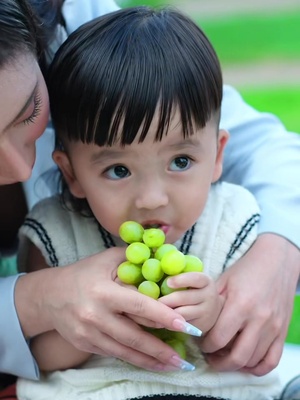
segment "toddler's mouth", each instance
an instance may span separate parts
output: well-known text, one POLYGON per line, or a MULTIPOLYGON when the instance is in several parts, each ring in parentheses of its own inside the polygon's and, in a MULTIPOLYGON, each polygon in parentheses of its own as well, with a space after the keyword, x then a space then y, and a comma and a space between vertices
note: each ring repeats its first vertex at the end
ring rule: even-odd
POLYGON ((142 224, 143 228, 146 229, 152 229, 150 228, 160 229, 166 234, 167 234, 170 228, 170 225, 167 224, 162 222, 161 223, 157 222, 147 222, 144 224, 142 224))
POLYGON ((143 225, 144 229, 148 229, 155 228, 160 229, 162 225, 160 224, 147 224, 143 225))

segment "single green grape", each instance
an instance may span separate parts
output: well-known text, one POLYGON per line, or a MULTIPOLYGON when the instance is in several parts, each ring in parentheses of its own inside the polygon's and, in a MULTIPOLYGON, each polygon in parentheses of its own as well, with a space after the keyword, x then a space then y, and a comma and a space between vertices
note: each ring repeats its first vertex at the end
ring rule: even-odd
POLYGON ((177 250, 176 246, 172 244, 164 244, 157 248, 154 255, 154 256, 156 259, 161 260, 164 255, 168 252, 172 250, 177 250))
POLYGON ((160 287, 161 295, 165 296, 176 291, 176 289, 170 288, 167 284, 167 279, 169 278, 168 276, 161 282, 160 287))
POLYGON ((139 264, 143 264, 149 257, 150 259, 151 252, 148 246, 143 243, 138 242, 134 242, 134 243, 129 244, 127 248, 126 249, 126 256, 127 260, 133 262, 131 263, 139 264))
POLYGON ((174 339, 168 339, 164 341, 167 344, 175 350, 179 355, 182 359, 186 359, 187 354, 186 353, 186 348, 184 342, 180 341, 182 340, 174 339))
POLYGON ((143 226, 138 223, 134 221, 127 221, 123 223, 122 223, 119 229, 119 234, 122 240, 127 243, 140 242, 142 242, 143 238, 144 230, 143 226))
POLYGON ((185 255, 186 264, 182 272, 203 272, 203 264, 201 260, 197 257, 193 255, 185 255))
POLYGON ((165 239, 165 235, 163 231, 161 229, 155 228, 144 229, 143 240, 143 241, 148 247, 153 248, 157 248, 164 244, 165 239))
POLYGON ((155 299, 158 299, 160 295, 160 289, 157 283, 150 281, 146 280, 142 282, 139 284, 138 289, 139 292, 144 294, 155 299))
POLYGON ((163 255, 162 259, 161 260, 161 267, 163 270, 167 275, 177 275, 181 273, 185 267, 185 263, 186 263, 184 254, 178 250, 172 250, 163 255))
POLYGON ((133 263, 129 261, 125 261, 118 266, 117 273, 119 279, 123 282, 127 284, 135 285, 138 284, 143 281, 143 278, 141 265, 133 264, 133 263))
POLYGON ((159 282, 162 278, 164 274, 160 264, 160 261, 154 258, 149 258, 143 263, 142 268, 142 274, 146 280, 152 281, 155 282, 159 282))
POLYGON ((185 290, 188 288, 171 288, 167 285, 167 281, 169 277, 168 275, 161 283, 160 286, 161 295, 164 296, 165 296, 176 291, 185 290))
POLYGON ((171 337, 174 339, 176 339, 183 342, 184 344, 190 337, 191 336, 183 332, 175 331, 170 332, 172 333, 171 337))
POLYGON ((170 336, 170 332, 172 334, 175 332, 162 328, 146 328, 147 331, 152 334, 156 337, 163 341, 164 341, 171 338, 170 336))

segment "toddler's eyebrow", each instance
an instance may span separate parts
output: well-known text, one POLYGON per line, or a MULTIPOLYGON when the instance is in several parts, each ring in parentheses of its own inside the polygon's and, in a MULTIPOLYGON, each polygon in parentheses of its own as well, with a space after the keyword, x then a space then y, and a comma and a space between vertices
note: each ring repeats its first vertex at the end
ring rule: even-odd
POLYGON ((20 117, 24 114, 31 103, 35 95, 37 87, 38 87, 38 83, 37 81, 34 88, 25 102, 21 109, 18 113, 9 124, 5 127, 4 132, 10 128, 13 124, 17 122, 20 117))
MULTIPOLYGON (((91 164, 96 163, 117 160, 123 155, 124 155, 124 148, 119 149, 105 148, 101 148, 100 150, 92 154, 90 158, 90 162, 91 164)), ((169 147, 173 150, 181 150, 187 148, 196 147, 200 147, 201 145, 200 141, 196 139, 191 138, 187 138, 175 143, 169 145, 169 147)), ((130 151, 130 145, 127 150, 130 151)))
POLYGON ((197 147, 201 145, 200 141, 194 138, 187 138, 182 140, 179 142, 175 142, 177 143, 170 144, 170 148, 171 148, 175 150, 179 150, 183 148, 193 147, 197 147))
POLYGON ((108 148, 104 148, 99 151, 91 155, 90 159, 90 163, 103 162, 107 160, 109 161, 120 158, 120 155, 123 153, 124 149, 120 150, 115 150, 108 148))

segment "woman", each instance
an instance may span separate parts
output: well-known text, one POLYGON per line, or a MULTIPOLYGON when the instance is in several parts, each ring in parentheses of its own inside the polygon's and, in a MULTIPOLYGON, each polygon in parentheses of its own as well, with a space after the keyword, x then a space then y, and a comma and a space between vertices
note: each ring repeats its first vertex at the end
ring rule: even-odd
MULTIPOLYGON (((299 240, 299 198, 300 178, 291 172, 299 162, 300 140, 296 135, 287 133, 275 118, 259 114, 245 104, 234 90, 225 87, 221 126, 231 131, 232 136, 225 158, 225 178, 233 182, 243 184, 255 193, 261 205, 263 216, 259 239, 243 259, 222 276, 218 284, 227 299, 217 325, 204 340, 203 346, 212 365, 221 370, 245 369, 257 375, 265 374, 276 366, 280 357, 292 307, 293 297, 300 269, 299 240), (277 183, 278 163, 280 158, 280 178, 277 183), (281 215, 278 225, 275 217, 280 211, 281 215), (266 157, 271 151, 272 157, 266 157)), ((28 339, 40 333, 54 329, 79 349, 101 354, 109 354, 148 369, 170 368, 174 352, 167 346, 143 332, 134 321, 147 324, 156 323, 171 329, 184 330, 184 319, 172 310, 133 291, 125 291, 120 295, 112 278, 118 264, 124 257, 123 249, 114 249, 64 268, 44 270, 25 275, 0 279, 0 303, 3 310, 0 321, 0 345, 2 349, 0 370, 33 379, 39 378, 28 345, 28 339)), ((25 0, 8 0, 0 5, 0 183, 4 185, 28 180, 35 161, 35 141, 43 133, 48 117, 48 102, 46 89, 37 61, 42 56, 39 29, 45 25, 35 24, 35 19, 25 0)), ((57 39, 62 39, 62 32, 70 31, 89 18, 117 7, 112 1, 104 10, 92 0, 66 0, 62 8, 66 30, 57 30, 57 39)), ((52 151, 52 147, 45 149, 42 143, 36 150, 43 162, 52 151)), ((43 167, 42 163, 37 165, 39 175, 43 167)), ((32 192, 29 185, 24 191, 32 192)))

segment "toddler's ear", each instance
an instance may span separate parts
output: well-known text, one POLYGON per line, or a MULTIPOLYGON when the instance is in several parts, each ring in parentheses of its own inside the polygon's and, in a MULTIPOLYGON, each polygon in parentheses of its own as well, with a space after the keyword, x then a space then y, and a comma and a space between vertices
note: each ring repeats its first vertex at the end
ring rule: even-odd
POLYGON ((77 198, 84 198, 86 197, 84 192, 80 184, 77 179, 72 166, 69 159, 68 155, 63 151, 59 150, 55 150, 52 155, 53 159, 60 169, 72 195, 77 198))
POLYGON ((219 130, 218 136, 217 147, 217 154, 215 163, 215 167, 212 182, 215 182, 221 177, 223 169, 223 160, 224 150, 227 142, 229 138, 229 133, 225 130, 219 130))

